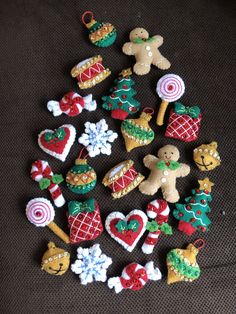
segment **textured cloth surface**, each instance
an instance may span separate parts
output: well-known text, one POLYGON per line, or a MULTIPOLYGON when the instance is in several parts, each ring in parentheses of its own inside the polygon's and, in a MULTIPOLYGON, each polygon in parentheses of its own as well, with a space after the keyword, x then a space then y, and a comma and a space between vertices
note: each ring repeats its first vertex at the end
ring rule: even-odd
MULTIPOLYGON (((1 240, 0 299, 0 313, 190 313, 235 313, 236 258, 235 165, 233 150, 235 143, 235 44, 233 36, 235 32, 235 1, 223 0, 168 0, 125 1, 115 0, 85 0, 37 0, 33 1, 13 0, 1 0, 0 5, 0 56, 1 78, 0 82, 1 102, 0 128, 1 136, 1 160, 0 164, 1 184, 0 236, 1 240), (155 154, 163 144, 175 144, 181 151, 181 161, 192 165, 191 174, 177 182, 182 201, 206 174, 197 169, 192 159, 193 148, 213 140, 218 142, 223 165, 207 174, 215 184, 213 188, 210 218, 212 222, 209 234, 198 234, 205 239, 207 244, 197 257, 202 273, 200 278, 192 283, 181 283, 168 287, 166 281, 167 270, 165 264, 167 251, 176 247, 185 248, 188 243, 195 240, 198 236, 188 237, 176 230, 177 224, 172 215, 169 222, 175 227, 173 236, 163 236, 151 256, 145 256, 141 250, 144 236, 132 253, 127 252, 105 232, 92 243, 100 243, 102 251, 114 260, 108 271, 108 277, 119 276, 125 265, 135 261, 143 265, 152 259, 164 274, 164 281, 150 282, 140 292, 122 291, 118 296, 102 282, 83 286, 71 271, 60 277, 51 276, 40 270, 41 257, 47 248, 47 243, 51 241, 70 252, 74 262, 77 246, 64 245, 48 228, 37 228, 30 224, 25 216, 25 206, 32 197, 49 197, 48 191, 41 191, 30 177, 31 163, 37 159, 47 159, 55 173, 66 173, 73 166, 81 145, 74 143, 65 164, 44 153, 37 145, 37 133, 46 128, 56 128, 65 123, 71 123, 76 127, 79 136, 83 133, 85 121, 96 122, 105 117, 110 128, 121 135, 114 143, 111 156, 102 155, 89 159, 89 163, 98 173, 98 185, 85 197, 76 195, 69 191, 65 184, 60 185, 67 200, 83 200, 92 196, 99 202, 103 221, 112 210, 127 213, 134 208, 145 209, 148 202, 161 195, 159 191, 155 197, 148 197, 135 190, 123 198, 112 201, 109 189, 100 184, 104 174, 112 167, 123 160, 131 158, 135 161, 135 168, 147 177, 149 172, 142 162, 143 157, 149 153, 155 154), (156 139, 149 145, 127 153, 120 131, 120 122, 111 118, 109 113, 101 108, 101 97, 107 94, 120 70, 134 64, 134 58, 123 55, 121 49, 123 43, 128 41, 128 33, 137 26, 144 26, 152 35, 159 34, 164 37, 164 45, 159 49, 172 63, 171 69, 167 72, 152 68, 151 73, 143 77, 134 76, 137 97, 141 105, 155 108, 155 116, 149 124, 156 133, 156 139), (200 105, 203 117, 199 138, 196 142, 186 143, 164 137, 166 125, 158 127, 154 124, 160 101, 155 91, 157 80, 164 74, 174 72, 185 80, 186 91, 180 102, 187 105, 200 105), (112 71, 112 75, 91 90, 100 107, 96 112, 83 112, 79 117, 71 118, 64 115, 55 119, 47 110, 47 100, 60 98, 70 90, 78 91, 82 96, 88 94, 77 89, 76 79, 70 77, 70 69, 80 61, 99 53, 103 56, 104 62, 112 71), (81 14, 87 10, 92 10, 97 20, 112 23, 118 30, 117 42, 108 48, 100 49, 89 42, 87 30, 81 22, 81 14)), ((56 209, 55 221, 67 232, 66 206, 56 209)), ((92 244, 84 243, 83 248, 92 244)))

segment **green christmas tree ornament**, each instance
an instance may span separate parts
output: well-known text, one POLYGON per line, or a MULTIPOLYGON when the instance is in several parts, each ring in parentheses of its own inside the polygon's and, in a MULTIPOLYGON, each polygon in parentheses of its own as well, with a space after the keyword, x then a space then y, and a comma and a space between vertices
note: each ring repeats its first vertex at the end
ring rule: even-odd
POLYGON ((68 172, 66 176, 66 180, 67 186, 71 191, 77 194, 85 194, 93 190, 96 185, 97 180, 97 176, 95 171, 91 166, 87 164, 87 159, 83 158, 80 158, 83 150, 82 150, 79 157, 76 159, 75 164, 68 172))
POLYGON ((134 85, 134 81, 131 78, 132 71, 129 67, 128 69, 124 70, 120 73, 118 78, 114 81, 115 85, 114 87, 110 89, 110 96, 103 96, 102 99, 104 102, 102 106, 105 110, 111 111, 111 115, 114 119, 125 120, 129 114, 134 114, 140 110, 140 103, 133 97, 136 95, 136 91, 131 87, 134 85))
POLYGON ((115 42, 117 36, 117 32, 113 25, 109 23, 105 23, 96 21, 92 12, 91 11, 87 11, 83 13, 82 17, 82 21, 89 31, 89 38, 92 44, 93 44, 99 47, 107 47, 111 45, 115 42))

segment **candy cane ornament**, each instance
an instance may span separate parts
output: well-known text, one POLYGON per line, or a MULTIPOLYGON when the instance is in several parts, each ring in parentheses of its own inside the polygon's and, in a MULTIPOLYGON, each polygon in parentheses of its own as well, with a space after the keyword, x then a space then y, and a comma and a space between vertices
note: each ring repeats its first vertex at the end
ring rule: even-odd
POLYGON ((144 267, 141 265, 136 263, 132 263, 128 265, 124 268, 120 277, 113 277, 108 280, 108 286, 110 289, 114 288, 115 292, 118 293, 122 291, 124 289, 130 289, 134 291, 137 291, 142 289, 148 281, 149 280, 157 281, 161 279, 162 275, 159 269, 160 268, 154 268, 154 262, 150 260, 144 267))
POLYGON ((152 232, 149 232, 142 246, 142 252, 146 254, 150 254, 154 251, 153 250, 159 239, 160 234, 162 233, 161 226, 167 225, 168 231, 163 233, 172 234, 171 229, 171 228, 167 223, 169 216, 170 209, 166 201, 161 199, 158 199, 151 202, 147 205, 146 213, 149 218, 154 219, 155 225, 157 230, 152 232))
POLYGON ((38 160, 34 162, 33 162, 31 170, 31 178, 35 181, 39 183, 39 186, 41 190, 46 189, 48 189, 52 197, 54 203, 56 207, 61 207, 65 204, 65 200, 63 196, 60 188, 58 184, 62 182, 64 180, 63 179, 62 175, 54 175, 47 161, 42 160, 38 160))

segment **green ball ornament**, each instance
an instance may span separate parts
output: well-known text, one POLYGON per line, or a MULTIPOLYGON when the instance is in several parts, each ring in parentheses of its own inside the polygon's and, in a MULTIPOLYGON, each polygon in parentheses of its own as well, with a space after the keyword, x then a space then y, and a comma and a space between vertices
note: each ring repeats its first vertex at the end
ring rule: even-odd
POLYGON ((87 159, 83 159, 77 158, 75 162, 75 164, 69 171, 66 176, 66 180, 67 186, 73 193, 80 194, 85 194, 93 190, 96 185, 97 180, 97 176, 95 171, 92 167, 87 164, 87 159))

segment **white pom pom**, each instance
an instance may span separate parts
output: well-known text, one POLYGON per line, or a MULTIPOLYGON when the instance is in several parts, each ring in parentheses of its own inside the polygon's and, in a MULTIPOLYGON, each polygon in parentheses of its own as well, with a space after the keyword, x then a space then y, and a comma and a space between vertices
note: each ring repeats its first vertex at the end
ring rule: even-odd
POLYGON ((148 262, 145 266, 146 272, 147 270, 148 279, 151 280, 156 281, 161 279, 162 277, 162 275, 159 269, 160 268, 155 268, 154 270, 154 263, 155 262, 152 261, 148 262))
POLYGON ((120 277, 111 277, 113 278, 109 278, 107 282, 108 287, 111 289, 113 289, 114 288, 116 293, 118 293, 122 291, 123 289, 123 288, 120 281, 120 277))
POLYGON ((62 112, 60 108, 59 102, 58 101, 50 100, 52 101, 48 101, 47 105, 47 109, 51 112, 52 112, 54 116, 58 116, 62 114, 62 112))

